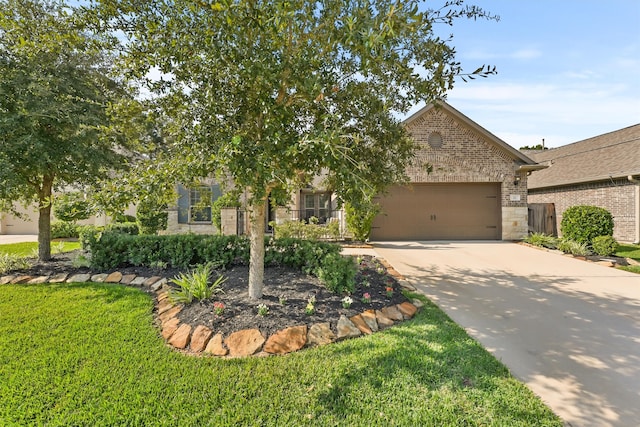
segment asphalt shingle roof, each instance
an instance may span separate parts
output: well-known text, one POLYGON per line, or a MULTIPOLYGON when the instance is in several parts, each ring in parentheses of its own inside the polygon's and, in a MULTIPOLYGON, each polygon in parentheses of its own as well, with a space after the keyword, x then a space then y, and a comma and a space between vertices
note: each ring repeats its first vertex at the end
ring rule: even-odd
POLYGON ((528 188, 533 189, 604 180, 640 174, 640 123, 632 126, 560 147, 535 153, 527 152, 528 156, 540 164, 548 164, 548 168, 533 172, 528 179, 528 188))

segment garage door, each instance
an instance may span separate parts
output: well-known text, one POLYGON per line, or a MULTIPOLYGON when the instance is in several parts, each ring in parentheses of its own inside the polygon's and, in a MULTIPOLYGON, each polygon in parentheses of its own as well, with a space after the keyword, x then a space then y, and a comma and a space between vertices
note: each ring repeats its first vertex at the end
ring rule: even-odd
POLYGON ((391 188, 388 194, 377 199, 381 206, 383 213, 377 216, 373 224, 370 240, 501 240, 501 216, 500 183, 480 183, 466 184, 415 184, 408 186, 396 186, 391 188))

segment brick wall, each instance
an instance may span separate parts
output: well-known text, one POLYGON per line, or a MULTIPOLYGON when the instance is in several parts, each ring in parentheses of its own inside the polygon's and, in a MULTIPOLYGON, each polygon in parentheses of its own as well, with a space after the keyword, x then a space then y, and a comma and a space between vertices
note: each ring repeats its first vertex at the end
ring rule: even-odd
POLYGON ((636 194, 634 185, 625 179, 619 179, 593 183, 578 184, 571 186, 546 189, 534 189, 530 190, 528 199, 530 203, 555 203, 558 232, 561 233, 560 228, 563 213, 567 208, 577 205, 590 205, 597 206, 607 209, 614 216, 614 237, 621 242, 633 242, 635 236, 637 219, 635 213, 636 194))
POLYGON ((443 110, 433 108, 408 124, 407 129, 419 146, 414 161, 407 167, 407 172, 412 182, 431 183, 443 183, 454 182, 458 183, 493 182, 501 184, 502 228, 502 239, 507 240, 523 239, 527 232, 527 195, 526 174, 518 174, 519 182, 514 184, 518 164, 513 159, 509 153, 471 128, 460 122, 443 110), (442 145, 430 144, 429 139, 435 133, 441 135, 442 145))

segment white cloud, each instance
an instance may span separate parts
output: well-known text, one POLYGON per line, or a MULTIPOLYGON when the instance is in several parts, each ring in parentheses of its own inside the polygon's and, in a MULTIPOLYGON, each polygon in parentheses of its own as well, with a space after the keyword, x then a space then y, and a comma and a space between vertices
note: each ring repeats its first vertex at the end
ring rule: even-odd
POLYGON ((509 55, 510 57, 514 59, 525 60, 529 60, 538 58, 542 56, 542 52, 540 50, 532 48, 528 48, 530 49, 524 49, 518 50, 509 55))

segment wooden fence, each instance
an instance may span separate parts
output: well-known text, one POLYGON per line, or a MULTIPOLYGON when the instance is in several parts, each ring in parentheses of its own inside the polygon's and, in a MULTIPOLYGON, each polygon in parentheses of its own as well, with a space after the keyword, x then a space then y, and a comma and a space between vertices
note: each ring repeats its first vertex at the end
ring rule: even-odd
POLYGON ((552 203, 532 203, 528 205, 528 227, 529 233, 543 233, 548 235, 557 236, 557 228, 555 210, 555 205, 552 203))

